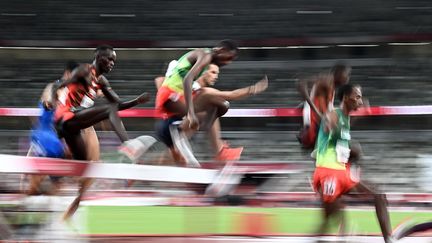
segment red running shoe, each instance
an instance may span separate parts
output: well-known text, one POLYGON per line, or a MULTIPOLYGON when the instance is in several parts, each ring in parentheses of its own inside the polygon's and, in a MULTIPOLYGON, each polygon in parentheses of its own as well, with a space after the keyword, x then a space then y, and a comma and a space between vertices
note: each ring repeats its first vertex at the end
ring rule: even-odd
POLYGON ((216 154, 215 160, 220 161, 238 161, 240 158, 244 147, 230 148, 228 144, 224 144, 224 145, 217 155, 216 154))

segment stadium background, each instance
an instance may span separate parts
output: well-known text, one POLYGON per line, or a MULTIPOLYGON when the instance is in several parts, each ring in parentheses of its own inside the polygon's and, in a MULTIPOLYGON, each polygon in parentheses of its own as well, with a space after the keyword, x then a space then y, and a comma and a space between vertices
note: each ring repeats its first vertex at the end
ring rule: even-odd
MULTIPOLYGON (((228 38, 236 40, 241 48, 239 59, 222 69, 216 88, 229 90, 252 84, 267 73, 270 81, 268 90, 262 94, 232 103, 231 108, 292 108, 300 106, 301 99, 296 89, 296 82, 303 78, 327 70, 338 61, 344 61, 353 66, 351 82, 361 84, 371 106, 418 106, 431 104, 432 8, 430 1, 389 0, 385 1, 277 1, 182 1, 44 1, 1 1, 0 6, 0 106, 12 108, 34 108, 46 83, 60 77, 66 60, 72 59, 82 62, 91 62, 93 48, 100 44, 112 44, 117 51, 117 61, 114 70, 107 76, 115 90, 125 99, 134 97, 144 91, 151 93, 152 100, 140 108, 153 108, 156 91, 153 80, 157 76, 163 74, 169 61, 178 57, 191 48, 212 46, 219 40, 228 38)), ((365 178, 377 184, 382 191, 389 193, 428 193, 431 189, 423 183, 430 178, 428 170, 431 166, 431 115, 418 114, 411 115, 362 117, 353 127, 353 135, 363 146, 365 158, 362 162, 365 178)), ((304 172, 273 180, 263 186, 261 191, 301 192, 310 191, 308 177, 313 169, 309 154, 301 149, 295 137, 301 122, 300 117, 246 117, 246 118, 222 118, 223 136, 234 146, 245 146, 242 161, 301 163, 307 168, 304 172)), ((32 120, 28 117, 7 116, 0 118, 0 153, 6 154, 25 155, 28 145, 28 135, 32 120)), ((152 134, 155 119, 151 118, 125 118, 125 126, 132 135, 152 134)), ((117 144, 112 132, 99 131, 104 159, 111 159, 117 144)), ((4 175, 1 179, 3 193, 17 192, 19 182, 16 175, 4 175)), ((206 160, 211 159, 202 133, 193 141, 198 158, 206 160)), ((165 186, 137 182, 136 189, 160 188, 165 186)), ((104 182, 94 184, 94 189, 104 188, 104 182)), ((414 203, 416 207, 430 204, 426 202, 414 203)), ((121 187, 121 182, 115 181, 113 185, 121 187)))

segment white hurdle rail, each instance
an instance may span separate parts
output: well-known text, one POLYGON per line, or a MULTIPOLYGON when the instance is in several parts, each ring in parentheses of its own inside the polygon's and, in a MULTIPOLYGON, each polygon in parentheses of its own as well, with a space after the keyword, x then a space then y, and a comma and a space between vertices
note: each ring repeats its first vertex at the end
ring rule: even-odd
MULTIPOLYGON (((209 184, 214 182, 221 170, 217 169, 193 168, 133 164, 113 163, 89 162, 40 157, 31 157, 0 154, 0 173, 34 174, 45 175, 68 176, 75 176, 91 178, 108 179, 123 179, 188 183, 209 184)), ((288 167, 284 168, 284 163, 280 162, 276 169, 275 166, 255 165, 242 166, 240 163, 232 167, 233 173, 237 175, 250 174, 282 174, 297 173, 303 170, 299 167, 288 167)), ((225 182, 228 184, 232 183, 236 184, 235 180, 225 182)))

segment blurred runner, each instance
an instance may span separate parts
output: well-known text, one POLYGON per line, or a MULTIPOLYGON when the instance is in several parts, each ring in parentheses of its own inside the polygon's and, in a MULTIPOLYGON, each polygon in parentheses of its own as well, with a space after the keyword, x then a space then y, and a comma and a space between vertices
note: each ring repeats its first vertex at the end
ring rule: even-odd
MULTIPOLYGON (((80 64, 74 61, 68 61, 63 74, 61 78, 48 84, 45 88, 40 99, 39 106, 41 113, 37 123, 31 133, 31 141, 29 150, 27 156, 49 157, 54 158, 65 158, 65 147, 62 142, 58 137, 54 127, 54 114, 57 97, 57 87, 64 81, 70 79, 72 71, 80 64)), ((39 187, 46 176, 40 175, 29 175, 29 188, 24 191, 29 195, 37 195, 45 192, 39 187)), ((60 177, 53 176, 49 176, 53 186, 46 193, 51 194, 55 194, 60 185, 60 177)))
POLYGON ((341 227, 341 233, 345 233, 345 218, 342 210, 343 206, 341 196, 353 192, 359 192, 369 200, 373 201, 376 209, 376 213, 383 236, 386 243, 392 243, 390 221, 387 208, 387 202, 385 194, 377 193, 360 180, 359 172, 352 163, 354 159, 351 152, 354 148, 351 143, 350 128, 350 112, 355 111, 363 104, 361 86, 347 84, 341 87, 338 93, 338 97, 341 102, 340 107, 324 114, 319 130, 316 146, 316 167, 313 178, 313 189, 319 193, 322 201, 323 213, 324 218, 317 234, 324 234, 329 226, 330 219, 337 216, 340 217, 341 227))
POLYGON ((238 49, 237 44, 230 40, 223 40, 214 48, 197 49, 187 53, 180 58, 170 73, 165 78, 161 86, 158 90, 156 101, 156 108, 161 114, 163 118, 168 125, 174 145, 181 154, 189 166, 196 167, 200 166, 190 147, 186 134, 200 129, 207 130, 211 128, 215 120, 226 113, 229 107, 229 102, 219 97, 212 94, 197 94, 193 95, 192 83, 206 71, 211 63, 220 67, 230 63, 238 56, 238 49))
MULTIPOLYGON (((88 152, 88 148, 82 135, 82 130, 91 126, 101 121, 108 119, 114 130, 122 143, 121 149, 124 153, 133 155, 135 148, 130 146, 129 138, 118 115, 118 111, 122 109, 131 107, 148 101, 148 95, 145 93, 130 101, 123 103, 112 89, 108 81, 102 74, 108 73, 113 69, 116 58, 116 53, 112 47, 107 45, 103 45, 96 48, 93 63, 80 65, 73 73, 71 78, 60 85, 61 93, 58 98, 55 114, 55 119, 57 131, 65 140, 71 152, 73 158, 79 160, 92 160, 88 152), (102 93, 108 102, 101 104, 93 104, 99 92, 103 92, 102 93)), ((71 205, 64 215, 64 219, 68 219, 77 209, 84 192, 90 183, 90 180, 84 180, 80 187, 78 196, 71 205)))
MULTIPOLYGON (((253 85, 247 87, 229 91, 221 91, 212 87, 218 79, 219 71, 219 67, 214 64, 210 64, 207 70, 192 84, 193 95, 204 95, 208 94, 213 96, 217 96, 227 101, 231 101, 248 97, 249 96, 258 94, 266 90, 268 85, 267 77, 265 77, 260 81, 253 85)), ((219 118, 217 118, 208 132, 210 142, 215 161, 230 161, 239 160, 243 147, 235 148, 230 148, 226 141, 223 141, 220 134, 221 130, 219 118)), ((170 120, 160 120, 157 125, 157 132, 158 136, 170 149, 174 158, 178 159, 180 156, 173 145, 173 142, 169 130, 170 120)), ((165 77, 158 77, 154 80, 158 89, 159 89, 165 77)), ((169 66, 171 66, 176 61, 172 61, 169 66)), ((171 70, 168 70, 168 75, 171 70)))
POLYGON ((343 63, 338 63, 333 67, 329 73, 323 73, 313 77, 308 80, 302 80, 299 84, 298 88, 300 93, 306 102, 304 102, 303 113, 303 126, 298 137, 298 139, 304 148, 310 149, 314 148, 320 124, 320 116, 328 111, 333 109, 334 98, 337 87, 345 84, 349 82, 351 67, 343 63), (308 85, 313 85, 309 94, 308 85))

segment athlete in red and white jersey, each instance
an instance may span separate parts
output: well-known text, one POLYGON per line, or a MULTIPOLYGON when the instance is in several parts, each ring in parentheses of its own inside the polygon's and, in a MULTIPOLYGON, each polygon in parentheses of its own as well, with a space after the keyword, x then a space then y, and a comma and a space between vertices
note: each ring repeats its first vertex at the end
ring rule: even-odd
MULTIPOLYGON (((60 93, 57 102, 57 107, 55 115, 56 128, 60 136, 64 138, 69 148, 74 159, 81 160, 92 160, 92 157, 99 156, 98 154, 93 155, 87 151, 90 147, 84 140, 87 136, 83 136, 82 130, 92 126, 101 121, 108 119, 123 144, 122 150, 132 152, 127 142, 129 138, 118 115, 119 110, 125 109, 148 101, 148 95, 145 93, 132 100, 123 103, 112 89, 108 81, 103 75, 111 71, 114 66, 116 58, 116 54, 112 47, 107 45, 103 45, 96 48, 95 53, 95 57, 93 63, 80 65, 74 72, 71 79, 64 82, 60 85, 60 93), (103 104, 95 104, 94 102, 99 93, 102 93, 108 102, 103 104)), ((79 194, 66 213, 64 217, 67 219, 73 214, 78 207, 79 203, 84 192, 90 183, 90 180, 84 180, 80 188, 79 194)))
POLYGON ((314 148, 319 129, 322 114, 333 109, 333 104, 336 88, 349 82, 351 67, 343 63, 338 63, 333 67, 329 73, 322 73, 308 80, 302 80, 299 84, 298 88, 300 93, 306 102, 304 103, 303 112, 303 127, 298 138, 304 148, 314 148), (308 91, 308 83, 312 84, 311 92, 308 91))
POLYGON ((86 148, 83 144, 81 134, 81 130, 91 126, 103 120, 108 119, 121 141, 124 142, 128 140, 127 134, 122 124, 117 112, 126 106, 129 107, 148 101, 148 94, 142 94, 135 99, 125 103, 120 100, 118 96, 112 89, 108 81, 103 75, 113 69, 116 58, 116 54, 112 47, 104 45, 97 48, 93 64, 85 64, 78 67, 71 79, 61 84, 62 91, 58 98, 55 120, 59 134, 64 137, 71 151, 74 158, 80 160, 87 160, 86 148), (104 104, 93 105, 98 92, 102 93, 108 102, 104 104))

